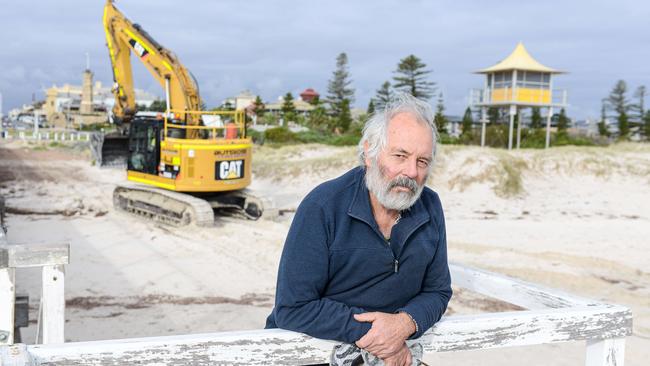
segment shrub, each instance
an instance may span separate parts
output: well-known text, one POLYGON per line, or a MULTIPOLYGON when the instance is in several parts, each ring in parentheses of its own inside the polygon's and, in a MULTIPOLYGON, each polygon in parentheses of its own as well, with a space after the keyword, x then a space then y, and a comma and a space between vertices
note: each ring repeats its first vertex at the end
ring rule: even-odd
POLYGON ((110 131, 115 130, 115 125, 108 122, 103 123, 87 124, 79 126, 77 130, 80 131, 101 131, 102 129, 105 131, 110 131))
POLYGON ((442 144, 458 144, 460 143, 460 139, 457 137, 452 136, 446 133, 440 133, 439 136, 439 142, 442 144))
POLYGON ((267 141, 277 143, 281 143, 296 142, 296 135, 287 128, 285 127, 277 127, 275 128, 267 129, 264 133, 264 140, 267 141))
POLYGON ((252 139, 253 143, 262 144, 264 143, 264 133, 249 128, 246 132, 248 137, 252 139))
POLYGON ((298 141, 302 143, 320 143, 325 144, 330 136, 329 134, 322 131, 312 130, 307 130, 309 131, 304 131, 296 133, 295 136, 298 141))
POLYGON ((358 144, 361 137, 354 134, 345 134, 343 135, 339 136, 335 136, 331 137, 327 143, 327 144, 337 146, 354 146, 358 144))

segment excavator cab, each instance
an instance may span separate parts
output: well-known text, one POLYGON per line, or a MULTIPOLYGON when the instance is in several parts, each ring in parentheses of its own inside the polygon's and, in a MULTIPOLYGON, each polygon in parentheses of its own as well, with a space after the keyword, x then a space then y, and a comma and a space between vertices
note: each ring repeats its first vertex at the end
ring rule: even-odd
POLYGON ((129 137, 127 166, 128 170, 154 175, 158 175, 158 168, 160 164, 160 146, 161 138, 164 128, 164 124, 162 120, 153 118, 139 117, 131 122, 129 137))

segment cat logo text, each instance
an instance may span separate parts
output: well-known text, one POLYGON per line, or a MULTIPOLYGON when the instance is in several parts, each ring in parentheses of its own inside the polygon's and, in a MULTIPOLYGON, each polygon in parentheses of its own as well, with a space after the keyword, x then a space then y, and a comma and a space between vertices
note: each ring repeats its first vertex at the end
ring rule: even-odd
POLYGON ((217 161, 215 168, 215 180, 224 180, 239 179, 243 178, 244 170, 244 160, 230 160, 228 161, 217 161))

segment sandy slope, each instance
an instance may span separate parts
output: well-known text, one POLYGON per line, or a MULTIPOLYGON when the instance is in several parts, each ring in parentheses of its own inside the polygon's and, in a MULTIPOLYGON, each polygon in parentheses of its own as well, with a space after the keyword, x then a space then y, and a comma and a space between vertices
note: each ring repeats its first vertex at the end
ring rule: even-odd
MULTIPOLYGON (((121 171, 92 168, 83 152, 74 149, 38 150, 13 143, 0 148, 0 191, 15 214, 9 215, 9 240, 14 243, 71 242, 72 256, 66 279, 67 317, 67 340, 84 340, 261 328, 272 303, 276 272, 283 241, 290 224, 290 214, 249 222, 220 217, 214 227, 170 229, 129 217, 112 209, 111 188, 125 177, 121 171)), ((446 211, 450 260, 484 268, 602 300, 624 304, 633 308, 635 337, 629 337, 627 359, 629 365, 643 365, 650 355, 650 242, 650 146, 622 145, 609 148, 567 148, 509 153, 499 150, 442 146, 430 186, 439 192, 446 211)), ((311 145, 280 148, 256 148, 254 165, 256 178, 250 190, 272 202, 273 209, 292 211, 307 192, 323 180, 337 176, 356 164, 354 149, 311 145)), ((517 364, 521 357, 557 352, 552 364, 575 364, 584 358, 583 343, 432 356, 435 363, 492 364, 517 364)), ((503 306, 462 292, 450 305, 451 313, 504 310, 503 306)), ((29 292, 35 309, 39 295, 37 272, 28 270, 18 272, 18 289, 29 292)), ((548 364, 542 357, 537 364, 548 364)), ((25 333, 28 339, 34 327, 25 333)))

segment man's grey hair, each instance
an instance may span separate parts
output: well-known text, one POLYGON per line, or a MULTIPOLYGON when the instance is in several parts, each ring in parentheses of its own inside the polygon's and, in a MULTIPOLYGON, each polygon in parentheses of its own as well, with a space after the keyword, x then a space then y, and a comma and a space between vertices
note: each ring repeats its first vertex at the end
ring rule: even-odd
POLYGON ((361 166, 365 166, 364 142, 368 141, 368 158, 372 159, 376 159, 378 155, 387 145, 389 123, 393 117, 400 113, 410 113, 415 116, 417 121, 427 126, 431 129, 433 138, 432 159, 432 164, 435 157, 437 148, 438 136, 437 130, 434 121, 434 115, 431 106, 426 102, 416 98, 407 93, 397 92, 388 102, 383 109, 378 110, 370 116, 364 127, 362 137, 358 145, 358 152, 359 162, 361 166))

